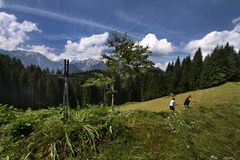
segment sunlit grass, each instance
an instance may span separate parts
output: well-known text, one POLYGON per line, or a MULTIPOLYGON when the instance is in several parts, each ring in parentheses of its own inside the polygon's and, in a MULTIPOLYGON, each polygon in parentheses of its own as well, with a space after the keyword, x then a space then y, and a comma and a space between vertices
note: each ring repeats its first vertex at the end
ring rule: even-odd
MULTIPOLYGON (((177 111, 178 110, 182 110, 184 109, 183 104, 184 101, 188 95, 192 95, 193 99, 197 101, 192 103, 191 104, 192 109, 193 108, 200 105, 205 106, 214 106, 218 104, 230 104, 228 103, 235 104, 240 104, 240 83, 234 82, 230 82, 220 86, 207 89, 188 92, 181 94, 176 95, 176 99, 175 102, 180 106, 176 106, 177 111)), ((168 111, 169 107, 170 97, 163 97, 161 98, 160 98, 144 102, 134 103, 125 104, 117 108, 117 110, 122 111, 138 110, 155 111, 153 112, 168 111)))

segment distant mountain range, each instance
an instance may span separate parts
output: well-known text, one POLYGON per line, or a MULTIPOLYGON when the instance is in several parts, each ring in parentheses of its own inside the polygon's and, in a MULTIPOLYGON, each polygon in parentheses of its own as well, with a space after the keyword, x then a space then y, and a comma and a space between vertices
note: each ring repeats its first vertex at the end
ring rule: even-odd
MULTIPOLYGON (((20 59, 24 66, 30 66, 31 64, 36 65, 43 69, 49 68, 51 70, 62 70, 63 68, 63 61, 57 61, 57 62, 49 60, 48 58, 41 54, 36 52, 29 52, 18 50, 11 51, 1 50, 0 48, 0 54, 7 55, 11 57, 16 57, 14 58, 20 59)), ((75 61, 70 63, 70 73, 75 73, 87 71, 96 70, 101 70, 105 68, 106 64, 102 61, 91 59, 85 59, 87 60, 79 61, 75 61)))

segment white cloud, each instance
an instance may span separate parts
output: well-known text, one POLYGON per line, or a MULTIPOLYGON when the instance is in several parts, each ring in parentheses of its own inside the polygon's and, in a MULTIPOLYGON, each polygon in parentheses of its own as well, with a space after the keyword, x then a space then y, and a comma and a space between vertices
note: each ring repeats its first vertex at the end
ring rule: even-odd
POLYGON ((160 56, 165 55, 169 53, 174 51, 175 49, 175 48, 172 44, 172 43, 167 41, 167 39, 162 39, 158 40, 156 36, 155 35, 155 34, 150 33, 148 34, 144 37, 142 41, 140 41, 140 44, 144 46, 149 46, 151 51, 152 51, 154 56, 160 56))
MULTIPOLYGON (((4 12, 0 12, 0 49, 11 50, 15 50, 18 45, 23 43, 24 42, 29 38, 27 35, 28 32, 36 31, 40 31, 39 30, 36 23, 33 23, 28 21, 24 21, 21 23, 17 22, 17 18, 14 15, 8 14, 4 12)), ((1 4, 3 2, 2 0, 1 4)))
POLYGON ((45 56, 49 59, 53 61, 57 61, 59 59, 57 55, 54 53, 53 54, 54 50, 55 49, 46 46, 44 45, 33 45, 28 47, 30 48, 26 50, 28 51, 35 52, 37 52, 45 56))
POLYGON ((160 63, 155 63, 154 67, 159 68, 165 71, 167 67, 169 62, 167 61, 168 62, 160 63))
MULTIPOLYGON (((29 38, 27 35, 28 32, 37 31, 41 31, 37 28, 37 24, 28 21, 24 21, 21 23, 17 22, 17 19, 15 15, 8 14, 4 12, 0 12, 0 49, 9 50, 21 49, 26 51, 37 52, 45 56, 49 59, 55 61, 66 58, 72 60, 82 60, 91 58, 94 59, 100 59, 102 55, 107 48, 106 43, 109 36, 108 32, 102 33, 104 34, 93 35, 89 37, 85 37, 81 38, 79 42, 73 42, 70 40, 68 40, 65 46, 65 51, 59 55, 54 53, 54 49, 44 45, 29 45, 25 47, 19 47, 19 45, 25 42, 29 38)), ((0 1, 1 3, 4 1, 0 1)))
POLYGON ((70 61, 73 60, 82 60, 91 58, 92 59, 100 59, 101 57, 101 56, 107 48, 107 46, 105 45, 109 36, 108 32, 104 32, 106 33, 95 35, 93 35, 89 37, 85 37, 81 38, 79 42, 73 42, 70 40, 68 40, 66 45, 65 46, 65 52, 60 55, 59 58, 60 59, 70 59, 70 61))
MULTIPOLYGON (((199 46, 200 47, 201 47, 203 55, 204 58, 207 54, 208 54, 218 45, 225 45, 228 41, 230 45, 233 45, 238 51, 240 48, 240 40, 239 42, 240 36, 240 24, 238 23, 234 28, 233 30, 215 31, 209 33, 202 38, 197 40, 190 41, 184 48, 187 51, 191 52, 195 52, 199 46)), ((235 20, 234 23, 237 23, 237 20, 235 20)))
POLYGON ((64 52, 59 55, 58 56, 55 52, 54 54, 54 49, 44 45, 38 45, 26 46, 28 47, 24 49, 22 48, 21 50, 33 52, 37 52, 45 56, 49 59, 53 61, 58 61, 64 59, 68 59, 71 61, 76 61, 88 59, 100 59, 102 55, 107 48, 105 44, 109 36, 107 32, 106 33, 95 35, 93 35, 89 37, 85 37, 81 38, 79 42, 73 42, 70 40, 67 41, 64 52))

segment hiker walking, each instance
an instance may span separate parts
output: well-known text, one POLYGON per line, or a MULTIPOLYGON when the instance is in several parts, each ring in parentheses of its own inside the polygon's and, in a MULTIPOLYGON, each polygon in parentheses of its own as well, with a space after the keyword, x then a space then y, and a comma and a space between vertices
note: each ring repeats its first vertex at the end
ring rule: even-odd
POLYGON ((176 98, 172 97, 169 105, 170 109, 170 111, 174 112, 173 111, 175 110, 175 106, 179 105, 175 103, 175 99, 176 98))
POLYGON ((194 100, 193 100, 191 95, 190 95, 185 99, 184 104, 184 109, 188 109, 191 101, 194 102, 196 101, 194 100))

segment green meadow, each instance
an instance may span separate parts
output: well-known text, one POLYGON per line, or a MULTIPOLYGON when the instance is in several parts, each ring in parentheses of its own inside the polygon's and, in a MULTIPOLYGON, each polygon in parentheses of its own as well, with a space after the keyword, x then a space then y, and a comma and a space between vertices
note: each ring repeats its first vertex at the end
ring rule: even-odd
POLYGON ((165 97, 145 102, 126 104, 118 107, 116 112, 109 112, 109 107, 99 106, 93 106, 87 109, 75 110, 71 110, 69 122, 66 124, 61 121, 62 116, 62 112, 61 108, 53 108, 34 111, 30 110, 22 111, 2 104, 0 115, 1 125, 0 132, 1 136, 0 143, 0 159, 88 159, 117 160, 121 159, 126 160, 139 159, 168 159, 173 160, 180 159, 195 159, 210 160, 214 159, 235 160, 239 159, 240 155, 240 97, 239 93, 240 87, 240 83, 236 82, 231 82, 217 87, 176 95, 176 101, 179 105, 173 113, 168 110, 169 97, 165 97), (184 110, 182 104, 184 100, 190 93, 197 102, 191 103, 191 108, 184 110))
MULTIPOLYGON (((230 82, 220 86, 207 89, 199 90, 176 95, 175 102, 180 106, 176 106, 176 110, 182 111, 184 108, 183 104, 185 99, 188 95, 192 95, 192 99, 196 101, 190 104, 191 105, 191 109, 193 109, 197 106, 214 106, 228 104, 240 104, 240 90, 239 92, 240 87, 240 83, 236 82, 230 82)), ((153 111, 153 112, 168 111, 169 107, 170 97, 163 97, 161 98, 160 98, 144 102, 129 103, 121 106, 117 109, 120 111, 140 110, 153 111)))

